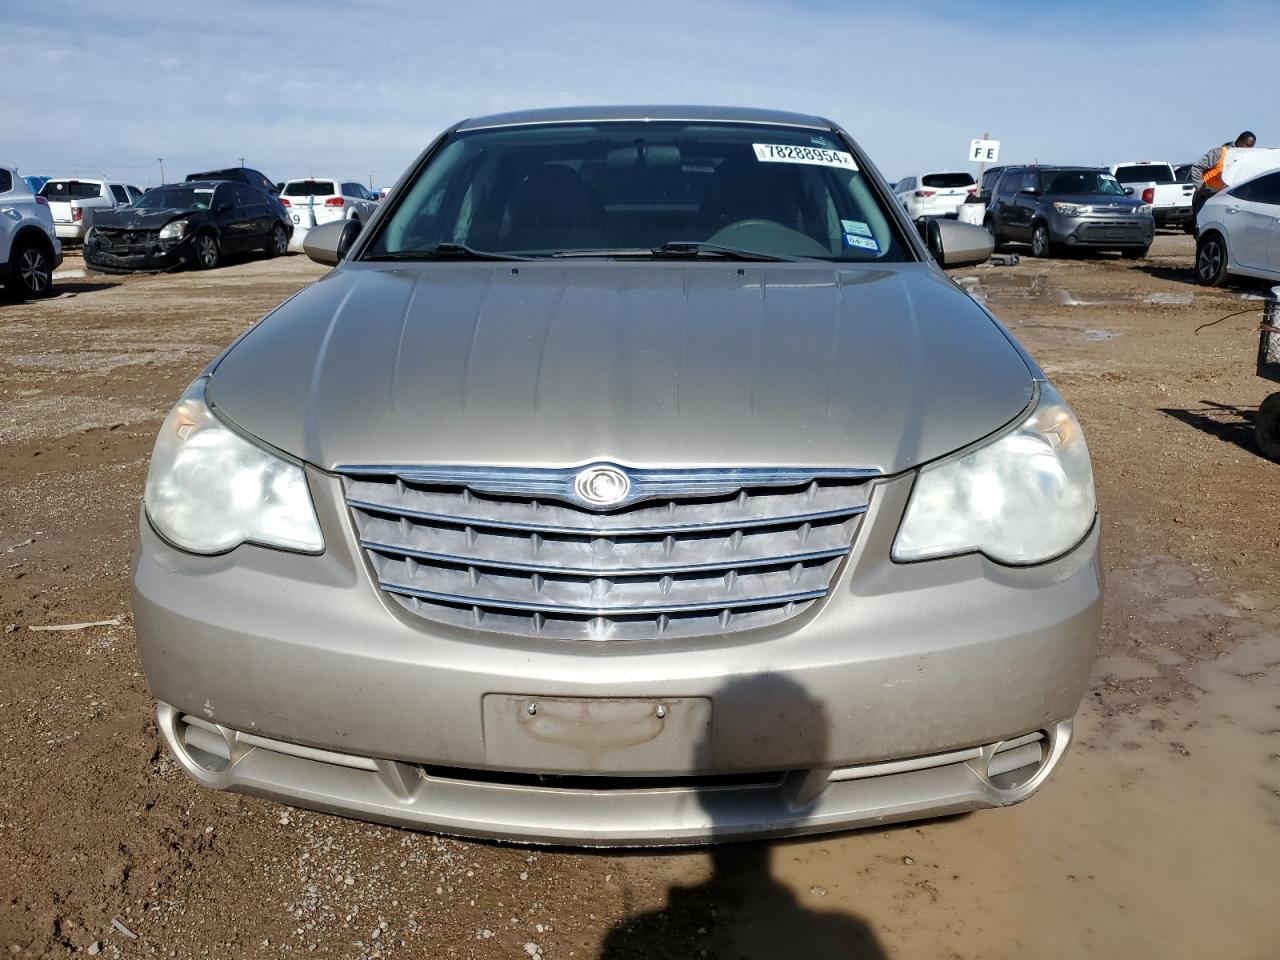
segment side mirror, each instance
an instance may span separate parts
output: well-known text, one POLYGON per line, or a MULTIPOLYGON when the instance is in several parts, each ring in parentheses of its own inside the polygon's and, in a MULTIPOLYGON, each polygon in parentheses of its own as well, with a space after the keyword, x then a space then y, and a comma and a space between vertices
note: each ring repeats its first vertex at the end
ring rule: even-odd
POLYGON ((361 232, 361 224, 355 220, 340 220, 330 222, 314 227, 307 232, 303 242, 304 251, 309 258, 318 263, 331 266, 337 265, 344 257, 361 232))
POLYGON ((1032 186, 1021 188, 1020 192, 1027 195, 1036 196, 1040 195, 1041 191, 1037 188, 1032 186))
POLYGON ((216 213, 224 213, 233 209, 234 205, 232 202, 224 201, 217 204, 214 211, 216 213))
POLYGON ((1135 188, 1131 187, 1124 187, 1124 194, 1127 196, 1133 196, 1135 193, 1135 188))
POLYGON ((983 226, 947 219, 933 219, 928 222, 926 234, 927 245, 935 260, 943 267, 955 267, 970 266, 982 263, 989 259, 994 250, 994 238, 983 226))

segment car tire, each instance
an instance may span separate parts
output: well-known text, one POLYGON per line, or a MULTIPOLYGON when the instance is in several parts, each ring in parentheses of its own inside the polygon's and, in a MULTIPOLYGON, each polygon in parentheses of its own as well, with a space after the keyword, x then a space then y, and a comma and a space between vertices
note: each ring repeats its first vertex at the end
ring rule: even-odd
POLYGON ((1122 256, 1127 259, 1142 259, 1146 257, 1150 249, 1150 245, 1142 248, 1128 248, 1121 251, 1122 256))
POLYGON ((10 275, 6 283, 6 288, 11 295, 23 299, 35 299, 45 297, 51 293, 53 284, 53 263, 49 251, 36 242, 26 239, 18 242, 13 249, 10 261, 10 275))
POLYGON ((1055 252, 1055 246, 1046 223, 1041 221, 1033 224, 1031 239, 1031 255, 1040 259, 1052 256, 1055 252))
POLYGON ((1280 462, 1280 393, 1273 393, 1264 400, 1260 406, 1255 421, 1255 434, 1258 445, 1264 455, 1273 460, 1280 462))
POLYGON ((194 264, 197 269, 207 270, 216 268, 220 261, 220 249, 216 235, 210 231, 204 231, 197 235, 193 243, 194 264))
POLYGON ((267 250, 268 255, 272 257, 277 257, 285 255, 288 251, 289 237, 288 232, 282 223, 278 222, 274 224, 272 231, 271 242, 267 250))
POLYGON ((1228 253, 1225 242, 1219 233, 1211 231, 1200 238, 1197 244, 1195 267, 1196 277, 1200 283, 1209 286, 1222 286, 1227 280, 1228 253))

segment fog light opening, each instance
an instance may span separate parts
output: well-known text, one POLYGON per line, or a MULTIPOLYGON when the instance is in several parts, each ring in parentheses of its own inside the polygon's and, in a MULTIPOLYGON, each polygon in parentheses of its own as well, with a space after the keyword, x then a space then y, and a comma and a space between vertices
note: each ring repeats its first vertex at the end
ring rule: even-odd
POLYGON ((1003 742, 997 746, 988 763, 987 778, 992 785, 1002 790, 1017 789, 1034 779, 1049 759, 1049 739, 1045 731, 1038 731, 1018 738, 1003 742))
POLYGON ((195 766, 209 773, 220 773, 229 768, 231 753, 229 745, 219 728, 212 724, 189 715, 183 716, 176 732, 178 741, 190 762, 195 766))

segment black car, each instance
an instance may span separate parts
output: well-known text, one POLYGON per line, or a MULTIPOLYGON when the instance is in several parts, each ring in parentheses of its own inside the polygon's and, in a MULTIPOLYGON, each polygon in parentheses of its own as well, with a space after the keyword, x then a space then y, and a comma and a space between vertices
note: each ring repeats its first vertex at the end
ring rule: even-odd
POLYGON ((186 182, 207 181, 228 181, 240 183, 244 183, 274 195, 280 192, 279 185, 269 179, 266 175, 255 169, 241 166, 190 174, 185 178, 186 182))
POLYGON ((293 226, 278 198, 242 183, 196 181, 155 187, 128 207, 99 213, 83 245, 86 265, 103 272, 161 271, 187 266, 205 270, 217 266, 224 255, 262 249, 274 257, 287 252, 293 226))
POLYGON ((1010 166, 1003 171, 989 200, 984 223, 998 245, 1010 241, 1030 242, 1032 256, 1045 257, 1080 249, 1117 250, 1127 257, 1138 258, 1145 256, 1153 240, 1154 224, 1151 205, 1127 195, 1125 189, 1107 169, 1075 166, 1010 166))

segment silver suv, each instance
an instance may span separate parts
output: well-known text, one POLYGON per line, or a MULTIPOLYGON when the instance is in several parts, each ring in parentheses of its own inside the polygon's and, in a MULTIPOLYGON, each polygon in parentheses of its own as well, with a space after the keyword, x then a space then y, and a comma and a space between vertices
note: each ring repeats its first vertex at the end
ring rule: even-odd
MULTIPOLYGON (((583 844, 661 844, 830 830, 1016 803, 1039 789, 1063 758, 1094 653, 1101 603, 1094 492, 1087 448, 1074 415, 1008 331, 945 276, 862 151, 838 126, 817 117, 746 109, 640 107, 537 111, 470 120, 450 128, 418 158, 368 225, 335 221, 308 233, 308 254, 337 268, 267 316, 211 364, 165 420, 150 464, 134 582, 137 637, 166 745, 200 783, 385 822, 485 837, 583 844)), ((981 227, 941 219, 929 236, 944 264, 985 260, 991 240, 981 227)))

